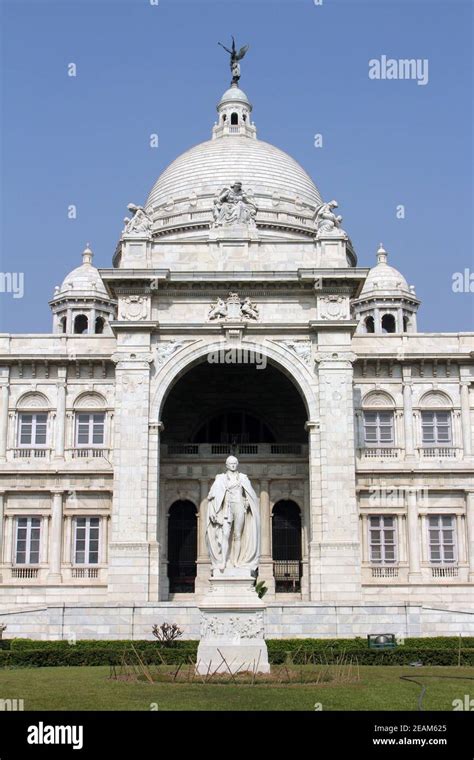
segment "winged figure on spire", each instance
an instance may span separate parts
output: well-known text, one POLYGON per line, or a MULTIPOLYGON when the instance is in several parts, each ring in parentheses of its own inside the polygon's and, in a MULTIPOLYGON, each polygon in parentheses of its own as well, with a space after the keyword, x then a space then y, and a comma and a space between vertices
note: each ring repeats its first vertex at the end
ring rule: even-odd
POLYGON ((230 54, 230 65, 232 77, 231 85, 236 85, 237 87, 240 77, 240 66, 239 62, 245 55, 249 49, 249 45, 245 45, 237 51, 234 37, 232 35, 232 47, 233 48, 229 49, 220 42, 218 44, 225 50, 230 54))

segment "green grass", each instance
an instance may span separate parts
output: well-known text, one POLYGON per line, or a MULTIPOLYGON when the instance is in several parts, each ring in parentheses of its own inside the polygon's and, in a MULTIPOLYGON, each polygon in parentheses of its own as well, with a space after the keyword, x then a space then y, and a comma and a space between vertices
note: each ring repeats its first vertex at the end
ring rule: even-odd
POLYGON ((113 681, 109 679, 109 668, 105 666, 93 667, 54 667, 0 670, 0 699, 23 699, 25 710, 151 710, 150 703, 157 703, 159 711, 194 710, 294 710, 313 711, 317 702, 322 703, 323 710, 416 710, 420 689, 416 684, 400 681, 399 676, 405 674, 421 680, 428 685, 423 704, 424 710, 452 710, 452 701, 474 692, 474 681, 438 678, 421 679, 423 675, 474 677, 474 667, 430 667, 414 668, 399 666, 366 666, 360 668, 360 680, 354 683, 294 684, 206 684, 196 681, 189 683, 158 683, 113 681))

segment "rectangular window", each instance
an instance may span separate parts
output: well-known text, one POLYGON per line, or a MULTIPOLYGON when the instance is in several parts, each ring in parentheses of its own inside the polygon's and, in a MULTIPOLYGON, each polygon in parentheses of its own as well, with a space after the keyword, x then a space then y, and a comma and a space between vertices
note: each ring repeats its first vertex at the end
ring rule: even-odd
POLYGON ((397 561, 396 519, 394 516, 376 515, 369 517, 369 540, 370 562, 374 564, 395 564, 397 561))
POLYGON ((21 413, 19 416, 18 441, 18 446, 45 446, 47 438, 47 413, 21 413))
POLYGON ((422 425, 422 442, 426 445, 451 445, 452 441, 451 420, 451 416, 450 412, 434 411, 424 411, 421 413, 422 425))
POLYGON ((454 516, 450 515, 438 515, 436 516, 430 516, 428 521, 429 537, 429 550, 431 563, 436 564, 452 564, 457 561, 456 554, 456 520, 454 516))
POLYGON ((373 411, 369 412, 364 412, 364 439, 366 444, 371 445, 389 445, 394 443, 393 416, 393 412, 386 412, 373 411))
POLYGON ((100 518, 96 517, 75 517, 74 544, 74 563, 77 565, 91 565, 98 564, 99 560, 99 535, 100 527, 99 522, 100 518))
POLYGON ((105 417, 105 413, 80 413, 76 415, 76 446, 102 446, 104 443, 105 417))
POLYGON ((15 564, 20 565, 35 565, 39 564, 40 543, 40 534, 41 518, 35 517, 18 517, 16 520, 16 541, 15 564))

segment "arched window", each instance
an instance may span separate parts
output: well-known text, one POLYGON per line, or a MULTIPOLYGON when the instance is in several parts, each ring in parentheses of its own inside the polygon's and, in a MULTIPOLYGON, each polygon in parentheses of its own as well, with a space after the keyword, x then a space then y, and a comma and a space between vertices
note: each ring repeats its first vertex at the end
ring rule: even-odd
POLYGON ((395 316, 392 314, 384 314, 382 318, 382 333, 396 333, 396 327, 395 316))
POLYGON ((194 593, 195 587, 197 551, 197 524, 196 507, 190 500, 175 501, 169 509, 168 530, 168 566, 169 588, 170 593, 194 593))
POLYGON ((87 332, 88 328, 88 320, 87 316, 83 314, 80 314, 75 317, 74 322, 74 334, 82 334, 87 332))
POLYGON ((231 125, 238 125, 238 113, 234 112, 231 115, 231 125))
POLYGON ((223 114, 222 117, 222 121, 225 123, 227 119, 227 115, 225 114, 223 114))
POLYGON ((450 398, 444 393, 437 391, 432 391, 425 394, 420 400, 422 433, 422 446, 427 449, 440 446, 445 447, 453 446, 452 413, 452 403, 450 398))
POLYGON ((403 330, 404 332, 408 332, 410 321, 408 316, 404 316, 403 319, 403 330))
POLYGON ((41 457, 46 456, 46 448, 48 444, 48 418, 50 406, 50 402, 43 394, 36 392, 28 392, 19 399, 17 405, 17 446, 23 450, 20 456, 26 455, 27 450, 32 452, 33 457, 41 457))
POLYGON ((301 514, 298 506, 293 500, 281 500, 275 504, 273 509, 272 532, 273 560, 275 583, 275 589, 277 593, 292 592, 297 592, 301 590, 301 565, 302 553, 301 530, 301 514))
POLYGON ((98 334, 102 334, 104 330, 105 321, 103 317, 99 316, 98 316, 95 321, 95 333, 98 334))
POLYGON ((363 400, 363 444, 367 447, 393 447, 395 442, 394 431, 394 400, 389 394, 383 391, 372 391, 365 396, 363 400))
POLYGON ((375 331, 374 319, 373 316, 367 316, 365 320, 365 329, 366 333, 374 333, 375 331))
POLYGON ((74 444, 75 448, 74 457, 98 457, 104 455, 104 447, 106 443, 107 430, 106 429, 106 414, 105 409, 107 405, 106 399, 102 395, 97 393, 86 392, 79 395, 74 404, 74 444))
POLYGON ((67 327, 67 320, 66 316, 62 316, 59 323, 60 325, 60 332, 65 333, 66 333, 67 327))
POLYGON ((274 443, 275 437, 265 422, 253 415, 244 411, 236 410, 234 411, 227 411, 213 417, 201 426, 193 437, 193 443, 274 443))

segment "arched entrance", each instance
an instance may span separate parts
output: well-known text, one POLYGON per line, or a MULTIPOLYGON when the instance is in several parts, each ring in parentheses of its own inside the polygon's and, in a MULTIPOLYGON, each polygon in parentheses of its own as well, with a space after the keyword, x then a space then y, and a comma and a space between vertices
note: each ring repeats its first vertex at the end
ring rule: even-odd
POLYGON ((293 500, 281 500, 273 507, 272 534, 272 539, 275 585, 276 593, 297 592, 301 591, 302 543, 302 533, 301 512, 299 507, 293 500))
POLYGON ((197 527, 196 506, 188 500, 174 502, 169 509, 168 518, 168 567, 169 589, 170 594, 187 593, 193 593, 195 589, 197 551, 197 527))
MULTIPOLYGON (((312 385, 310 368, 289 350, 270 347, 266 367, 258 369, 256 364, 208 362, 202 345, 194 349, 190 346, 176 352, 156 378, 156 388, 152 404, 161 428, 159 439, 159 505, 157 538, 162 548, 160 566, 160 598, 166 601, 173 592, 168 582, 166 547, 169 546, 165 505, 186 498, 198 506, 197 527, 197 570, 195 593, 199 595, 207 593, 210 573, 210 564, 206 544, 207 495, 216 475, 224 471, 226 457, 232 453, 238 457, 240 471, 247 474, 260 500, 261 524, 261 556, 259 566, 259 577, 266 581, 269 589, 267 600, 275 594, 273 557, 271 548, 272 527, 271 504, 291 495, 301 506, 300 524, 306 541, 309 534, 310 496, 308 457, 308 421, 317 417, 317 406, 312 385)), ((308 594, 308 587, 303 584, 302 594, 308 594)), ((305 543, 303 563, 308 554, 305 543)), ((287 584, 283 584, 278 590, 286 590, 287 584)), ((298 582, 292 586, 299 590, 298 582)))

